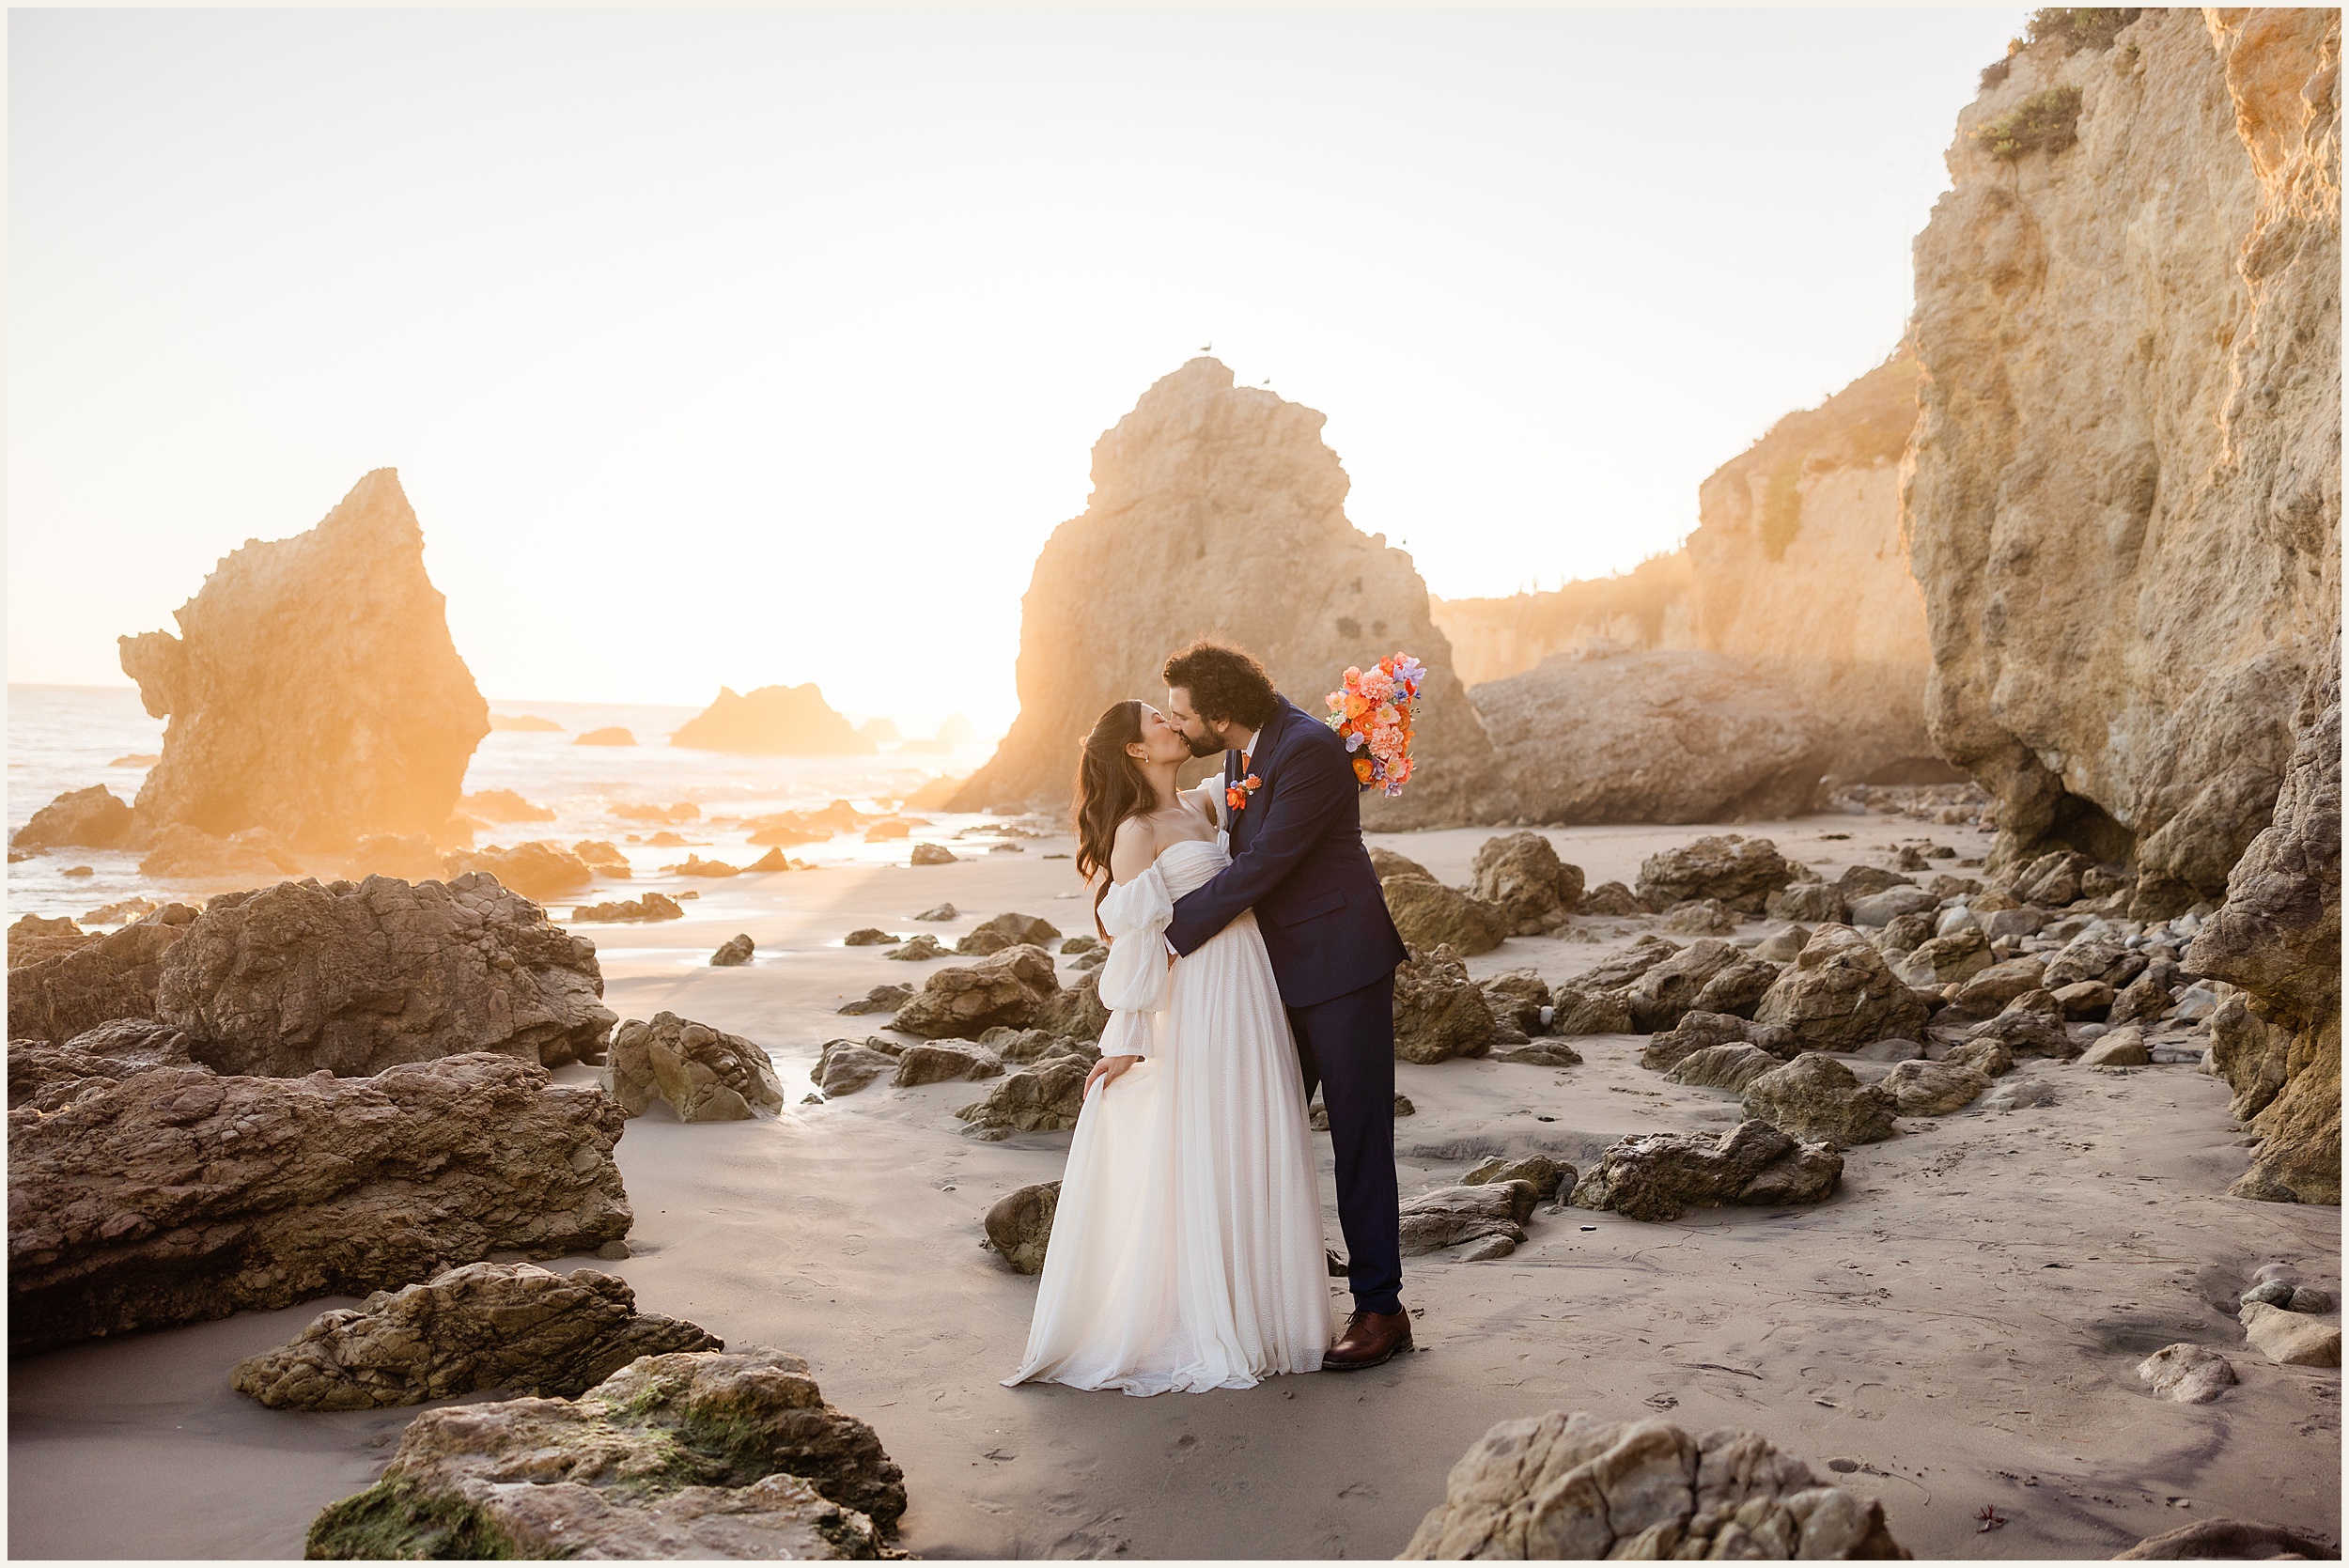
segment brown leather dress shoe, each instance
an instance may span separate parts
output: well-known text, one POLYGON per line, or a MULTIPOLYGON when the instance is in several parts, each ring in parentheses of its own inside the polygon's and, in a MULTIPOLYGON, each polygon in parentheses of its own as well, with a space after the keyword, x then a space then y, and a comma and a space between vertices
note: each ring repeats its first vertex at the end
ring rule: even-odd
POLYGON ((1363 1370, 1381 1365, 1399 1353, 1412 1348, 1411 1320, 1408 1312, 1382 1313, 1355 1311, 1335 1343, 1325 1352, 1322 1371, 1363 1370))

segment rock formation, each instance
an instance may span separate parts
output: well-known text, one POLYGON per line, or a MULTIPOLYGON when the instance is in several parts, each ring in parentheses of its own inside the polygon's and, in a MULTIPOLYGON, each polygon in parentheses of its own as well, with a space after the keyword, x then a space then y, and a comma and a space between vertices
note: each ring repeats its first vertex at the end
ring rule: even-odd
POLYGON ((61 794, 39 811, 8 839, 13 847, 28 849, 68 846, 107 847, 121 844, 132 829, 132 809, 101 784, 79 790, 61 794))
POLYGON ((2338 644, 2311 683, 2295 727, 2300 736, 2270 823, 2253 841, 2230 876, 2228 899, 2189 945, 2184 960, 2190 970, 2241 986, 2249 1000, 2230 999, 2225 1007, 2243 1009, 2223 1031, 2214 1016, 2213 1063, 2236 1091, 2234 1110, 2263 1139, 2250 1171, 2232 1188, 2237 1195, 2330 1203, 2341 1202, 2341 733, 2338 644), (2247 1035, 2257 1041, 2250 1049, 2230 1048, 2247 1035))
POLYGON ((319 1296, 394 1288, 499 1251, 543 1257, 592 1251, 625 1235, 633 1220, 612 1153, 625 1122, 619 1106, 597 1088, 553 1085, 543 1067, 477 1053, 391 1067, 370 1079, 218 1077, 203 1067, 156 1067, 49 1114, 28 1109, 9 1111, 9 1336, 18 1355, 100 1336, 282 1307, 319 1296))
POLYGON ((1496 1424, 1452 1467, 1442 1502, 1430 1511, 1400 1556, 1405 1559, 1583 1560, 1660 1558, 1836 1560, 1907 1558, 1886 1526, 1881 1505, 1821 1480, 1805 1464, 1752 1433, 1723 1428, 1699 1435, 1662 1421, 1608 1421, 1585 1413, 1556 1412, 1496 1424))
POLYGON ((1479 846, 1473 860, 1471 892, 1476 898, 1499 905, 1509 918, 1515 935, 1533 935, 1556 928, 1579 908, 1586 884, 1581 867, 1561 862, 1551 842, 1542 834, 1527 831, 1493 838, 1479 846))
POLYGON ((1394 971, 1393 1013, 1394 1052, 1396 1059, 1424 1063, 1486 1053, 1497 1035, 1497 1023, 1491 1004, 1483 989, 1470 980, 1465 966, 1453 948, 1439 946, 1427 951, 1409 947, 1408 960, 1394 971))
POLYGON ((1824 1202, 1840 1185, 1843 1157, 1826 1143, 1803 1143, 1766 1121, 1753 1118, 1712 1139, 1697 1134, 1659 1133, 1633 1136, 1610 1146, 1576 1184, 1569 1200, 1577 1207, 1618 1212, 1633 1219, 1660 1223, 1677 1219, 1693 1206, 1770 1206, 1824 1202))
POLYGON ((196 1066, 189 1053, 187 1035, 166 1025, 144 1019, 121 1018, 98 1027, 59 1046, 22 1039, 9 1041, 7 1053, 8 1110, 31 1107, 46 1114, 114 1087, 118 1081, 158 1066, 196 1066))
POLYGON ((360 1307, 324 1312, 288 1344, 247 1358, 231 1370, 230 1386, 272 1408, 344 1410, 406 1405, 492 1388, 543 1396, 577 1397, 642 1356, 723 1349, 723 1343, 694 1324, 636 1310, 632 1287, 616 1276, 584 1268, 563 1276, 530 1264, 483 1262, 462 1265, 430 1281, 370 1295, 360 1307))
POLYGON ((1324 416, 1263 390, 1236 388, 1231 372, 1215 359, 1198 358, 1156 383, 1093 451, 1093 491, 1085 513, 1059 526, 1038 558, 1023 607, 1018 718, 997 753, 957 793, 949 810, 1064 805, 1073 778, 1077 744, 1102 710, 1123 697, 1162 703, 1164 657, 1199 635, 1222 637, 1254 652, 1285 695, 1315 717, 1346 669, 1403 649, 1428 666, 1414 750, 1419 773, 1400 798, 1364 797, 1365 823, 1390 829, 1496 818, 1515 813, 1494 784, 1492 746, 1451 664, 1449 644, 1429 618, 1426 588, 1406 554, 1355 530, 1343 510, 1349 479, 1320 436, 1324 416))
POLYGON ((965 1107, 955 1114, 968 1125, 968 1135, 984 1141, 999 1141, 1019 1133, 1073 1129, 1081 1111, 1083 1085, 1091 1068, 1081 1057, 1052 1057, 1040 1062, 1036 1067, 1011 1074, 999 1081, 985 1099, 965 1107))
MULTIPOLYGON (((62 1044, 117 1018, 154 1018, 163 958, 198 917, 189 905, 171 904, 117 931, 11 967, 8 974, 8 1032, 11 1041, 28 1040, 62 1044)), ((16 945, 12 938, 10 957, 15 958, 16 945)))
POLYGON ((493 845, 479 850, 461 849, 449 852, 443 860, 447 875, 453 878, 477 872, 494 877, 501 885, 530 899, 543 901, 589 888, 597 873, 582 857, 552 841, 530 841, 507 849, 493 845))
POLYGON ((1596 647, 1640 650, 1697 648, 1692 562, 1686 549, 1650 558, 1629 573, 1567 582, 1558 589, 1492 598, 1430 599, 1431 618, 1452 644, 1459 679, 1472 688, 1529 671, 1555 654, 1596 647))
POLYGON ((648 1357, 620 1371, 577 1400, 530 1399, 427 1410, 409 1424, 381 1481, 323 1511, 311 1527, 305 1555, 315 1559, 491 1557, 873 1559, 891 1554, 882 1538, 907 1506, 902 1473, 867 1424, 825 1403, 804 1359, 774 1351, 751 1348, 648 1357))
POLYGON ((1471 694, 1500 754, 1501 773, 1528 819, 1555 824, 1629 821, 1690 822, 1796 815, 1812 809, 1831 759, 1823 724, 1790 694, 1724 655, 1695 651, 1630 652, 1596 649, 1554 655, 1534 669, 1472 689, 1471 694))
POLYGON ((121 640, 121 660, 152 717, 170 717, 160 762, 148 773, 135 800, 139 826, 148 831, 178 822, 218 835, 267 826, 299 848, 346 849, 365 833, 440 834, 449 822, 473 750, 489 730, 487 707, 447 632, 443 599, 424 573, 422 532, 392 469, 372 471, 314 529, 286 540, 249 542, 222 560, 200 591, 176 613, 181 635, 154 631, 121 640))
POLYGON ((1881 1085, 1861 1085, 1849 1067, 1830 1055, 1809 1050, 1789 1063, 1754 1078, 1743 1091, 1746 1115, 1766 1120, 1797 1140, 1851 1147, 1890 1138, 1895 1130, 1893 1117, 1898 1105, 1893 1092, 1881 1085))
POLYGON ((827 704, 816 683, 794 686, 767 686, 743 695, 724 687, 710 706, 670 736, 671 746, 739 754, 780 756, 872 755, 878 747, 827 704))
POLYGON ((1061 1187, 1058 1180, 1021 1187, 991 1205, 982 1220, 988 1246, 1018 1273, 1033 1275, 1040 1272, 1046 1260, 1061 1187))
POLYGON ((2299 691, 2338 634, 2341 493, 2339 12, 2327 9, 2146 9, 2104 45, 2066 28, 2032 42, 1960 117, 1947 193, 1915 245, 1917 303, 1909 334, 1925 376, 1904 514, 1927 606, 1935 665, 1927 715, 1936 746, 1998 797, 1997 870, 2059 846, 2136 866, 2135 916, 2158 919, 2223 896, 2230 868, 2268 820, 2292 752, 2299 691), (2035 113, 2055 132, 2039 147, 2008 133, 2035 113))
POLYGON ((1023 1028, 1039 1023, 1044 1009, 1061 991, 1051 956, 1034 944, 1020 944, 992 955, 974 966, 945 968, 929 973, 923 988, 894 1017, 891 1027, 927 1038, 972 1038, 996 1025, 1023 1028))
POLYGON ((1920 1039, 1928 1016, 1927 1005, 1892 973, 1878 950, 1849 926, 1823 925, 1760 1001, 1753 1016, 1758 1022, 1788 1026, 1805 1049, 1846 1052, 1886 1038, 1920 1039))
POLYGON ((754 1042, 662 1011, 648 1020, 628 1020, 614 1029, 602 1080, 630 1118, 643 1114, 656 1097, 669 1104, 682 1122, 740 1120, 779 1114, 785 1098, 782 1086, 767 1052, 754 1042))
POLYGON ((1465 1244, 1462 1261, 1483 1261, 1507 1255, 1527 1238, 1524 1227, 1541 1195, 1532 1181, 1513 1179, 1444 1187, 1403 1201, 1399 1213, 1399 1239, 1403 1256, 1417 1256, 1465 1244))
POLYGON ((214 898, 162 963, 152 1015, 189 1033, 195 1058, 223 1073, 295 1077, 322 1070, 362 1078, 396 1064, 487 1050, 550 1067, 596 1057, 616 1017, 601 1004, 602 982, 592 943, 550 923, 541 908, 476 874, 445 883, 371 877, 361 883, 303 881, 214 898))

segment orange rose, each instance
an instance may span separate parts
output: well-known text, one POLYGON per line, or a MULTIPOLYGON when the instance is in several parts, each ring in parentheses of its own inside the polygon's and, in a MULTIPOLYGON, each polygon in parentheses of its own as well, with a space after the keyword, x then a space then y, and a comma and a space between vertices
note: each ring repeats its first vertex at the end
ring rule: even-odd
POLYGON ((1366 784, 1371 781, 1373 768, 1371 761, 1366 757, 1357 756, 1353 763, 1353 769, 1357 778, 1360 783, 1366 784))

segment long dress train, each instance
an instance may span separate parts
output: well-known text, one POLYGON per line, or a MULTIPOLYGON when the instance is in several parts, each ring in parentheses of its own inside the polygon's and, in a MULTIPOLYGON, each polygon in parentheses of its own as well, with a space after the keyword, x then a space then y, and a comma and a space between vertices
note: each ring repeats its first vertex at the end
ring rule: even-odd
POLYGON ((1146 1058, 1088 1096, 1071 1142, 1024 1361, 1006 1386, 1031 1380, 1146 1394, 1251 1387, 1268 1374, 1318 1370, 1330 1328, 1320 1207, 1299 1063, 1268 959, 1252 916, 1244 915, 1169 970, 1162 937, 1174 902, 1230 863, 1224 837, 1215 840, 1176 843, 1134 881, 1112 889, 1101 905, 1102 923, 1115 939, 1101 972, 1100 997, 1112 1015, 1101 1049, 1146 1058))

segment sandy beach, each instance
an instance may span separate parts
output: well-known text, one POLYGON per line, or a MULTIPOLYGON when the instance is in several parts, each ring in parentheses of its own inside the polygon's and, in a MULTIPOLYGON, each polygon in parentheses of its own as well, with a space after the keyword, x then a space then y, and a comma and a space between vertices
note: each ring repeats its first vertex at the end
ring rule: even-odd
MULTIPOLYGON (((624 1274, 645 1307, 809 1358, 829 1400, 871 1422, 907 1475, 901 1546, 922 1557, 1390 1557, 1405 1544, 1459 1453, 1493 1421, 1563 1408, 1754 1430, 1884 1505, 1897 1538, 1919 1557, 2099 1558, 2182 1524, 2226 1515, 2339 1536, 2340 1372, 2273 1365, 2246 1346, 2231 1308, 2258 1264, 2283 1258, 2327 1290, 2341 1287, 2339 1210, 2223 1197, 2245 1159, 2223 1084, 2187 1064, 2105 1072, 2035 1060, 2016 1071, 2056 1086, 2052 1106, 1904 1121, 1895 1139, 1848 1153, 1842 1192, 1817 1209, 1700 1211, 1668 1225, 1567 1208, 1537 1211, 1527 1246, 1495 1263, 1406 1260, 1419 1351, 1369 1374, 1278 1378, 1252 1390, 1147 1400, 997 1383, 1017 1363, 1035 1287, 980 1249, 979 1216, 1002 1193, 1060 1173, 1067 1134, 977 1143, 952 1116, 980 1086, 874 1087, 768 1122, 682 1126, 661 1106, 630 1125, 617 1155, 637 1216, 629 1261, 560 1260, 624 1274), (2242 1381, 2203 1406, 2155 1401, 2134 1373, 2144 1355, 2179 1340, 2223 1349, 2242 1381)), ((371 1482, 412 1410, 319 1415, 265 1411, 226 1386, 234 1360, 288 1339, 333 1300, 37 1356, 11 1368, 9 1551, 18 1557, 296 1557, 316 1511, 371 1482)), ((583 929, 598 941, 611 1005, 626 1018, 669 1009, 768 1045, 796 1102, 821 1043, 887 1020, 837 1017, 842 1001, 931 970, 839 943, 858 925, 953 935, 1013 908, 1078 933, 1086 920, 1063 836, 945 867, 852 865, 705 884, 683 922, 583 929), (709 969, 708 951, 739 931, 759 945, 752 967, 709 969), (907 917, 949 899, 962 918, 925 927, 907 917)), ((1636 1065, 1641 1036, 1579 1039, 1585 1064, 1568 1070, 1467 1060, 1397 1069, 1416 1113, 1396 1124, 1404 1194, 1449 1183, 1485 1154, 1544 1151, 1580 1166, 1619 1135, 1734 1122, 1732 1094, 1673 1086, 1636 1065)), ((1988 835, 1876 815, 1739 825, 1827 873, 1926 836, 1978 856, 1988 835)), ((1529 966, 1554 982, 1584 970, 1655 923, 1577 918, 1565 939, 1517 938, 1470 962, 1475 975, 1529 966)), ((1591 882, 1634 879, 1641 858, 1705 828, 1550 830, 1591 882)), ((1456 882, 1489 829, 1377 837, 1456 882)), ((1339 1240, 1323 1135, 1324 1200, 1331 1246, 1339 1240)))

